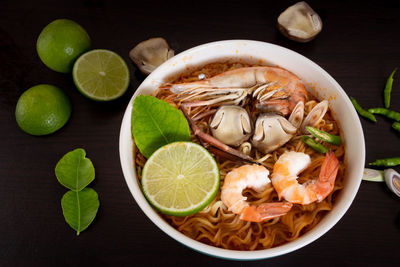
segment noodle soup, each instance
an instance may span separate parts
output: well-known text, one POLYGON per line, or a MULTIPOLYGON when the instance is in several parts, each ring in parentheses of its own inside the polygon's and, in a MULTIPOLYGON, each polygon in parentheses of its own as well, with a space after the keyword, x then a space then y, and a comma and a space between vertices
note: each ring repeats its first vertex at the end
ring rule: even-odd
MULTIPOLYGON (((344 145, 332 145, 324 143, 326 147, 334 153, 339 162, 336 178, 331 193, 321 201, 317 201, 307 204, 294 203, 291 209, 284 215, 259 222, 252 222, 241 219, 239 214, 233 213, 224 203, 221 198, 221 190, 224 185, 226 175, 233 170, 248 163, 241 161, 233 161, 217 155, 215 157, 219 167, 221 179, 220 191, 210 205, 201 211, 190 216, 180 217, 160 214, 170 225, 188 237, 208 245, 233 250, 258 250, 276 247, 296 239, 305 234, 318 224, 321 220, 333 207, 337 193, 344 187, 346 168, 344 162, 345 150, 344 145)), ((286 143, 274 150, 266 153, 252 146, 247 154, 273 174, 275 164, 281 156, 288 151, 302 152, 310 156, 311 162, 307 168, 299 176, 299 183, 306 184, 318 178, 325 156, 305 144, 302 139, 305 134, 299 129, 286 143)), ((203 79, 208 79, 224 72, 251 66, 243 63, 213 63, 204 66, 187 74, 182 75, 170 83, 186 83, 198 81, 199 77, 203 79)), ((211 136, 210 123, 218 107, 213 104, 194 107, 185 107, 186 111, 200 129, 211 136)), ((282 201, 271 182, 261 193, 251 189, 244 190, 243 194, 251 205, 282 201)), ((321 120, 313 127, 333 135, 340 135, 339 125, 334 119, 329 108, 321 120)), ((172 91, 158 88, 153 95, 178 108, 182 103, 172 91)), ((255 122, 262 112, 249 100, 240 104, 248 113, 252 122, 255 122)), ((304 104, 304 116, 308 115, 320 102, 316 97, 307 92, 307 99, 304 104)), ((137 151, 135 158, 138 179, 140 184, 142 168, 147 160, 137 151)), ((192 135, 192 141, 199 143, 197 137, 192 135)))

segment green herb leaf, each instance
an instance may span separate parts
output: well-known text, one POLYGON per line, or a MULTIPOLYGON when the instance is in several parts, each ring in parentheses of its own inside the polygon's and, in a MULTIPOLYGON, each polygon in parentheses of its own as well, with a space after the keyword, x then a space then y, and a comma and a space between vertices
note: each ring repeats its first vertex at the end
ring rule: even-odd
POLYGON ((71 190, 76 191, 80 191, 93 181, 95 177, 95 171, 92 163, 89 158, 85 158, 86 154, 85 149, 78 148, 64 155, 59 161, 56 166, 55 170, 55 174, 58 180, 62 185, 71 190))
POLYGON ((142 154, 147 158, 149 158, 155 150, 167 144, 178 141, 190 141, 190 132, 188 123, 184 116, 180 111, 169 104, 152 96, 139 95, 136 98, 133 105, 132 116, 132 133, 136 144, 142 154))
POLYGON ((64 217, 66 221, 70 226, 72 228, 77 231, 77 235, 88 227, 94 219, 97 213, 100 203, 96 191, 90 188, 86 188, 78 192, 76 191, 69 191, 65 193, 61 200, 61 204, 63 212, 64 217))

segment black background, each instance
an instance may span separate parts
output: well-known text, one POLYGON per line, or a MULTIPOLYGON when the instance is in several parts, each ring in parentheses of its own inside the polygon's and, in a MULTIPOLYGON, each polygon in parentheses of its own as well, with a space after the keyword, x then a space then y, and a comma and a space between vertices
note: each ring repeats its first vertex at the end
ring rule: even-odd
MULTIPOLYGON (((131 196, 121 171, 118 149, 119 130, 125 108, 134 91, 145 78, 129 60, 128 53, 139 41, 158 36, 164 37, 177 53, 198 45, 213 41, 232 39, 252 39, 280 45, 296 51, 317 63, 335 78, 348 94, 353 96, 365 107, 382 106, 382 91, 387 78, 393 69, 400 66, 400 8, 383 1, 308 1, 323 20, 324 27, 317 39, 305 44, 295 43, 282 36, 277 29, 276 20, 279 14, 296 1, 149 1, 42 1, 1 0, 0 5, 0 249, 0 265, 46 266, 77 265, 149 266, 160 265, 193 266, 239 265, 258 266, 309 266, 366 265, 385 266, 398 264, 400 259, 400 201, 381 183, 363 182, 353 204, 337 225, 321 238, 304 248, 283 256, 254 262, 236 262, 209 257, 185 247, 162 232, 144 215, 131 196), (126 60, 131 71, 131 83, 127 93, 119 100, 109 103, 96 103, 85 98, 74 87, 71 75, 57 73, 47 68, 39 59, 36 50, 36 38, 44 26, 58 18, 69 18, 81 24, 89 33, 94 48, 110 49, 118 53, 126 60), (53 169, 59 158, 67 152, 78 147, 85 148, 96 169, 96 179, 91 185, 100 195, 101 207, 93 224, 79 236, 65 223, 59 201, 66 191, 56 180, 53 169), (17 126, 14 114, 15 106, 20 94, 29 88, 40 83, 53 84, 63 89, 71 99, 73 106, 73 115, 63 129, 49 136, 35 137, 24 133, 17 126)), ((366 163, 378 158, 399 156, 400 135, 392 130, 390 121, 378 116, 378 122, 374 124, 361 118, 366 143, 366 163)), ((395 76, 392 97, 392 108, 400 111, 400 79, 395 76)))

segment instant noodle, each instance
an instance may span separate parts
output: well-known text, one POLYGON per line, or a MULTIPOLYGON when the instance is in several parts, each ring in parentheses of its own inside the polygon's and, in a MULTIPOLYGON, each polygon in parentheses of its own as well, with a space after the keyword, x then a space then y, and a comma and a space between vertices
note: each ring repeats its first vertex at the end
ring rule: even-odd
MULTIPOLYGON (((328 196, 322 200, 303 205, 294 203, 290 210, 284 215, 260 222, 252 222, 240 219, 240 215, 231 212, 221 199, 221 192, 219 192, 211 204, 201 211, 190 216, 182 217, 162 215, 168 223, 187 236, 203 243, 227 249, 242 250, 258 250, 278 246, 296 239, 314 227, 333 206, 335 199, 336 192, 343 188, 345 168, 344 161, 344 147, 343 143, 337 146, 327 143, 323 143, 339 161, 336 178, 328 196)), ((310 164, 300 175, 297 182, 307 184, 319 177, 325 155, 317 152, 308 146, 302 141, 303 133, 299 129, 286 143, 273 151, 266 153, 261 152, 253 146, 242 145, 238 148, 244 152, 246 148, 248 155, 271 172, 280 156, 289 151, 303 152, 310 157, 310 164)), ((183 75, 172 83, 180 83, 198 81, 204 75, 206 79, 227 71, 248 66, 240 63, 214 63, 205 66, 187 75, 183 75)), ((195 123, 203 132, 211 135, 210 122, 217 108, 214 104, 194 106, 185 107, 186 112, 195 123)), ((244 189, 243 194, 252 205, 282 201, 270 182, 261 193, 251 189, 244 189)), ((333 135, 339 135, 340 130, 329 109, 314 127, 333 135)), ((234 169, 246 164, 245 162, 233 161, 219 156, 215 156, 220 172, 222 189, 226 175, 234 169)), ((153 94, 158 98, 163 100, 177 108, 182 105, 182 98, 177 99, 177 94, 161 87, 153 94)), ((313 95, 307 93, 307 99, 304 104, 304 114, 306 117, 319 102, 313 95)), ((261 111, 249 102, 244 101, 240 103, 246 109, 252 121, 256 120, 261 111)), ((136 153, 135 160, 137 167, 138 180, 141 180, 141 173, 146 160, 140 153, 136 153)), ((193 134, 192 141, 199 143, 198 139, 193 134)))

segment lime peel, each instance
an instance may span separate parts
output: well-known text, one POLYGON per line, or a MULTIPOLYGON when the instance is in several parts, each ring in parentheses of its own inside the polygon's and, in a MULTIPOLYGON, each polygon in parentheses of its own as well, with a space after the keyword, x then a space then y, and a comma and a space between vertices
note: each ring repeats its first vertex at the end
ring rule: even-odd
POLYGON ((40 33, 37 40, 36 46, 39 57, 46 66, 55 71, 63 73, 70 73, 76 59, 82 54, 90 49, 91 45, 91 40, 87 32, 77 22, 67 19, 57 19, 48 24, 40 33))
POLYGON ((202 210, 211 203, 219 191, 220 177, 218 166, 215 160, 207 150, 198 144, 190 142, 175 142, 164 146, 153 153, 144 166, 141 181, 144 194, 148 200, 156 209, 165 214, 176 216, 187 216, 202 210))
POLYGON ((40 136, 41 135, 45 135, 53 133, 63 127, 67 122, 71 116, 72 108, 71 103, 69 98, 62 90, 55 86, 47 84, 39 84, 28 89, 19 97, 15 111, 15 115, 17 123, 22 130, 28 134, 40 136))

